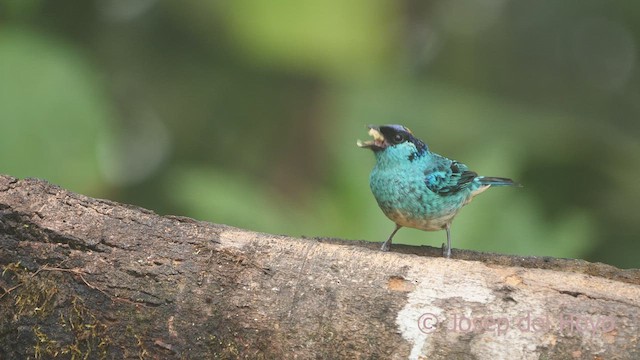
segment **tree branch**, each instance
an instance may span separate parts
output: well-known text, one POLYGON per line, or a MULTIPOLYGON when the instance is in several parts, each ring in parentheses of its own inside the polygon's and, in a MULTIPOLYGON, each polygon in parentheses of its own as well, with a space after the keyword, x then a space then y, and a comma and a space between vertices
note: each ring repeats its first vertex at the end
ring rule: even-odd
POLYGON ((42 358, 161 358, 334 359, 338 358, 487 359, 639 359, 640 272, 577 260, 510 256, 454 250, 452 260, 442 259, 440 248, 397 246, 390 253, 379 252, 377 243, 331 239, 301 239, 265 234, 173 216, 159 216, 145 209, 75 194, 39 180, 0 176, 0 351, 5 359, 42 358))

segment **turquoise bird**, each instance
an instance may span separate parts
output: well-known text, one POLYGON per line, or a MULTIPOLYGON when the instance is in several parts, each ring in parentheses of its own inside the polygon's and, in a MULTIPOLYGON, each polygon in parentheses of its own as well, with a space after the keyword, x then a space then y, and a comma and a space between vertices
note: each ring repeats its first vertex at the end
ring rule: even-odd
POLYGON ((370 188, 382 212, 397 225, 380 249, 389 252, 393 237, 400 228, 409 227, 427 231, 446 230, 447 242, 442 254, 448 258, 451 254, 451 237, 450 230, 452 221, 456 214, 477 195, 483 192, 492 186, 520 186, 512 180, 507 178, 479 176, 476 172, 470 171, 466 165, 431 152, 425 143, 414 136, 408 128, 400 125, 390 125, 376 126, 368 125, 369 133, 374 139, 366 142, 358 140, 357 146, 370 149, 375 153, 376 163, 370 175, 370 188))

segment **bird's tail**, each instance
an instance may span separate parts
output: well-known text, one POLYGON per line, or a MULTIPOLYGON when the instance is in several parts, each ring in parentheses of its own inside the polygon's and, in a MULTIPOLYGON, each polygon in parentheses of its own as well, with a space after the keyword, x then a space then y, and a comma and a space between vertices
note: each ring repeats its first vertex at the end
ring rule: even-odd
POLYGON ((480 176, 477 178, 482 185, 501 186, 516 186, 521 187, 521 185, 511 179, 507 178, 495 177, 490 177, 480 176))

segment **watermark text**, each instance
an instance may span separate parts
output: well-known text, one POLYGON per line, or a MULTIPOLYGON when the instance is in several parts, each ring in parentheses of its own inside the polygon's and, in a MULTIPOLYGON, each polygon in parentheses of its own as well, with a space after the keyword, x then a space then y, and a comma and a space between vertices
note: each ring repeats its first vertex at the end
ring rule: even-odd
POLYGON ((594 336, 610 332, 616 329, 615 317, 602 315, 585 315, 568 313, 555 315, 547 314, 534 314, 528 312, 519 316, 494 315, 479 315, 451 314, 447 316, 428 313, 422 314, 418 320, 418 328, 424 333, 428 334, 444 328, 448 331, 462 333, 479 333, 490 332, 496 335, 504 335, 512 331, 523 333, 547 332, 554 331, 564 335, 589 335, 594 336))

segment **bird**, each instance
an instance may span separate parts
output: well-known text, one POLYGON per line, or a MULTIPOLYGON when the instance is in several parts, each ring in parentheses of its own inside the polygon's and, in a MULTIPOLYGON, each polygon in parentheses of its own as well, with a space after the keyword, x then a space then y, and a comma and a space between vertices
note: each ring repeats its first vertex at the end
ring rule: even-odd
POLYGON ((451 223, 462 207, 471 202, 474 197, 493 186, 521 186, 510 178, 499 177, 479 176, 476 172, 469 170, 467 165, 432 152, 423 141, 415 137, 407 127, 395 124, 376 126, 368 124, 369 134, 374 139, 365 141, 357 140, 357 147, 373 150, 376 161, 369 178, 370 188, 382 212, 395 223, 396 227, 381 247, 381 251, 390 251, 394 236, 400 228, 406 227, 429 231, 445 230, 447 238, 446 247, 443 246, 443 256, 451 258, 451 223))

